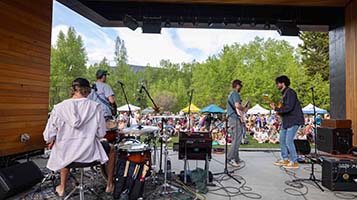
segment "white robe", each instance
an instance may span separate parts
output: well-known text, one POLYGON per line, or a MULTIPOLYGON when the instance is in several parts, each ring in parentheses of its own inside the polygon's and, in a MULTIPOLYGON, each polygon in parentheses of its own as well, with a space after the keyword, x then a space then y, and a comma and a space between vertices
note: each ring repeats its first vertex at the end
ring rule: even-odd
POLYGON ((79 99, 68 99, 54 106, 45 129, 43 133, 44 139, 48 144, 55 140, 47 165, 48 168, 54 171, 60 170, 73 162, 79 162, 88 163, 96 161, 104 164, 108 159, 107 155, 99 140, 106 134, 106 125, 103 113, 99 104, 91 100, 84 98, 79 99))

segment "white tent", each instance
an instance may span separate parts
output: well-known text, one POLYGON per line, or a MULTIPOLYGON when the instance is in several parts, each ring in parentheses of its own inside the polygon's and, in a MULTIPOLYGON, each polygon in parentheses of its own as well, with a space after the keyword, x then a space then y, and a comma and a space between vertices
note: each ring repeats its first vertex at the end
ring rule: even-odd
POLYGON ((130 106, 131 111, 139 111, 141 108, 130 104, 127 104, 122 106, 118 108, 117 107, 118 112, 125 112, 129 111, 128 105, 130 106))
MULTIPOLYGON (((314 114, 313 106, 314 108, 313 104, 309 104, 303 108, 302 109, 303 113, 306 114, 314 114)), ((321 114, 326 114, 327 112, 326 110, 319 108, 315 106, 316 112, 316 113, 321 114)))
POLYGON ((262 107, 258 104, 257 104, 246 112, 248 113, 246 114, 269 114, 270 112, 270 111, 262 107))

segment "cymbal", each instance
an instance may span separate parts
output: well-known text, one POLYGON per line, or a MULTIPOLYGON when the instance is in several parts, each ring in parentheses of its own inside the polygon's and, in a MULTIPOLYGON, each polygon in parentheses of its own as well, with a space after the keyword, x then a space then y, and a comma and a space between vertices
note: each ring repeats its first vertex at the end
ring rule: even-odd
POLYGON ((143 134, 155 132, 155 131, 160 130, 160 128, 155 126, 145 126, 137 125, 133 125, 133 126, 126 128, 125 128, 121 131, 125 134, 136 135, 143 135, 143 134))

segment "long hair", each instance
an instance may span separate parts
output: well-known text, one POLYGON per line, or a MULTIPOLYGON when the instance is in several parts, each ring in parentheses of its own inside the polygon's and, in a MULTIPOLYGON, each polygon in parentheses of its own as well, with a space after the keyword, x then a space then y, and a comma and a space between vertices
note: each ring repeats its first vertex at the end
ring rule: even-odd
POLYGON ((82 95, 86 97, 91 93, 91 88, 88 80, 84 78, 76 78, 73 82, 72 80, 72 85, 70 91, 70 95, 72 96, 76 93, 74 92, 78 92, 82 95))

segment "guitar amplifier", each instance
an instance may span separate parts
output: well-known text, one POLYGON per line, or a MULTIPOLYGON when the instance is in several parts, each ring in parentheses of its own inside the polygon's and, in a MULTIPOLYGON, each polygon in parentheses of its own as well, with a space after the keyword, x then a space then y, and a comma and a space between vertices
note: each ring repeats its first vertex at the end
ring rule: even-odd
POLYGON ((207 155, 209 160, 211 157, 212 145, 211 132, 194 132, 190 133, 184 132, 180 132, 179 139, 179 159, 184 159, 185 157, 185 152, 188 160, 206 160, 207 155))
POLYGON ((333 154, 345 154, 349 151, 348 150, 352 148, 352 129, 344 129, 338 128, 334 129, 328 128, 319 128, 318 126, 317 131, 317 138, 316 142, 318 150, 333 154))
POLYGON ((326 158, 323 160, 322 167, 322 185, 332 191, 357 191, 357 160, 341 160, 330 158, 326 158))

